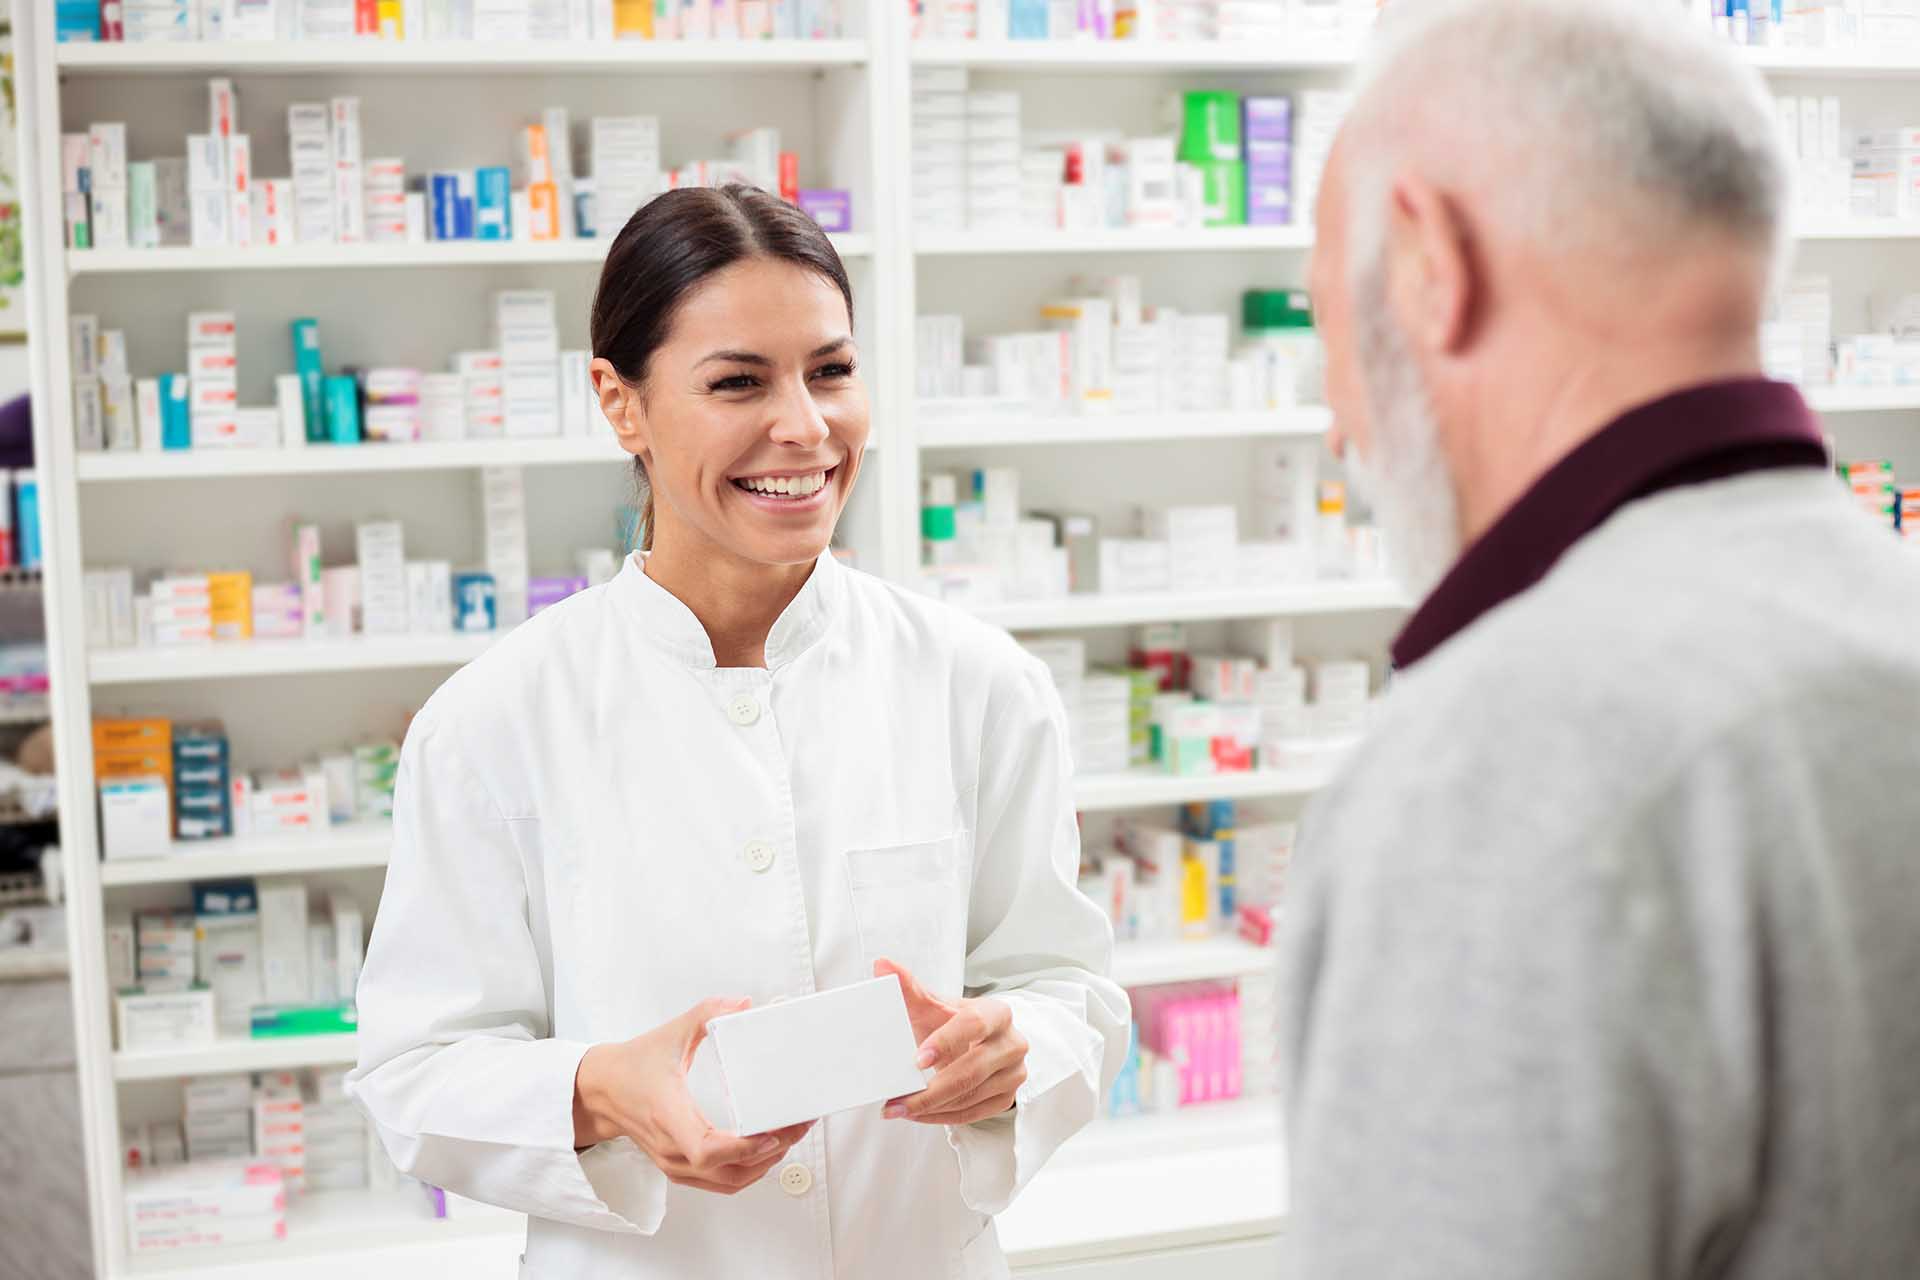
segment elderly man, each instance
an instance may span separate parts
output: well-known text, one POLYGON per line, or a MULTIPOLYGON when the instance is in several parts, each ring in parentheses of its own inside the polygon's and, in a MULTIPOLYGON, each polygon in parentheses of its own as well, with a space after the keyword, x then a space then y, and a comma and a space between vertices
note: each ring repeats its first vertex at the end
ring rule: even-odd
POLYGON ((1819 427, 1794 389, 1760 377, 1756 333, 1784 238, 1788 186, 1771 104, 1756 77, 1661 4, 1395 0, 1324 179, 1313 284, 1342 449, 1422 601, 1393 647, 1398 674, 1378 731, 1309 816, 1285 944, 1284 1068, 1292 1185, 1286 1280, 1628 1280, 1643 1277, 1887 1280, 1920 1276, 1920 561, 1857 512, 1826 466, 1819 427))

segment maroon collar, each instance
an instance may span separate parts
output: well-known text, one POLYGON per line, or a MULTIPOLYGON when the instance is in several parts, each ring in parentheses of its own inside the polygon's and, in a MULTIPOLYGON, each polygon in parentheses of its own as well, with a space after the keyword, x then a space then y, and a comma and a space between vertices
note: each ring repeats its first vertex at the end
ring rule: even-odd
POLYGON ((1493 608, 1539 582, 1567 550, 1627 503, 1663 490, 1781 466, 1827 466, 1827 454, 1817 422, 1794 386, 1759 378, 1745 378, 1691 387, 1630 410, 1573 449, 1539 478, 1464 554, 1414 613, 1391 647, 1396 668, 1410 667, 1493 608))

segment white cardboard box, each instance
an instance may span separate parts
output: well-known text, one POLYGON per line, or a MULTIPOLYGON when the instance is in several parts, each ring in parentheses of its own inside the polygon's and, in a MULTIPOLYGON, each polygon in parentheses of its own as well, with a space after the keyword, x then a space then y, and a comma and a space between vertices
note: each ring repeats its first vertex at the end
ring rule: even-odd
POLYGON ((891 975, 820 993, 721 1016, 707 1024, 732 1107, 735 1133, 749 1136, 923 1091, 926 1078, 915 1064, 918 1050, 898 978, 891 975))

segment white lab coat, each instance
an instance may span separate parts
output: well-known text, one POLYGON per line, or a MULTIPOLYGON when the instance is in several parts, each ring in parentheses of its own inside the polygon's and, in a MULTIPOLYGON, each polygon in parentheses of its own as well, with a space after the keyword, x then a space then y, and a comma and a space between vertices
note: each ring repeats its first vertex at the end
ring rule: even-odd
POLYGON ((920 1280, 982 1280, 1007 1274, 991 1222, 1059 1144, 1090 1120, 1125 1051, 1128 1001, 1108 979, 1112 937, 1105 916, 1075 888, 1078 851, 1064 715, 1046 670, 999 631, 823 558, 768 636, 765 669, 719 668, 698 619, 631 559, 617 578, 541 614, 450 680, 417 716, 401 757, 392 859, 359 990, 361 1051, 348 1085, 401 1170, 457 1193, 531 1214, 523 1275, 541 1280, 920 1280), (881 1118, 878 1106, 825 1119, 762 1182, 732 1198, 672 1185, 628 1139, 573 1151, 572 1081, 587 1047, 652 1030, 708 996, 793 997, 866 979, 877 956, 895 958, 941 995, 991 994, 1006 1001, 1032 1049, 1013 1114, 955 1129, 881 1118))

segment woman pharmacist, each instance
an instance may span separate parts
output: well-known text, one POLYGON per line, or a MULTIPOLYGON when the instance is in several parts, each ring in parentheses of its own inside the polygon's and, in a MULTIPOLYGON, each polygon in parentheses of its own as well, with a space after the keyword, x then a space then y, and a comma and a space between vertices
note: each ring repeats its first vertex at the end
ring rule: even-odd
POLYGON ((1112 941, 1104 915, 1075 890, 1078 850, 1063 713, 1046 670, 1002 633, 839 565, 826 548, 859 472, 870 429, 846 272, 828 238, 804 215, 762 192, 732 189, 670 191, 635 214, 610 249, 592 311, 593 376, 602 411, 649 481, 648 546, 612 581, 542 613, 450 680, 415 718, 400 765, 393 855, 359 993, 361 1057, 350 1086, 400 1168, 426 1182, 531 1215, 522 1275, 549 1280, 971 1280, 1007 1274, 991 1221, 1065 1138, 1088 1122, 1124 1051, 1129 1007, 1106 974, 1112 941), (684 1066, 711 1016, 899 971, 932 1083, 912 1099, 749 1140, 715 1130, 688 1092, 684 1066))

